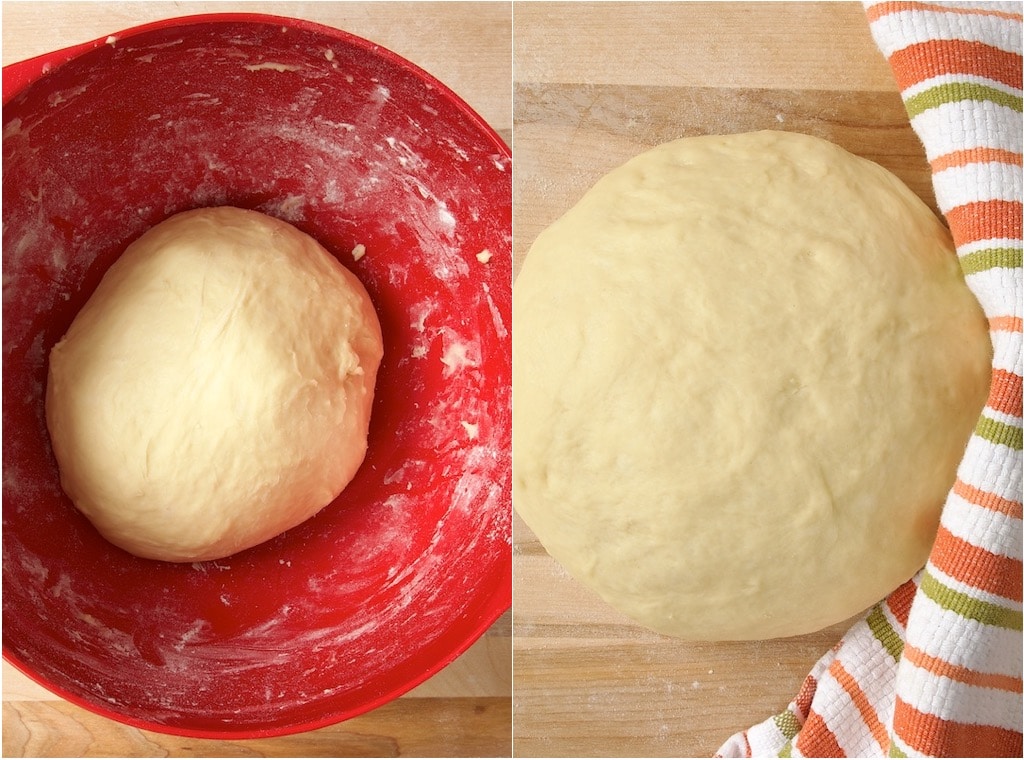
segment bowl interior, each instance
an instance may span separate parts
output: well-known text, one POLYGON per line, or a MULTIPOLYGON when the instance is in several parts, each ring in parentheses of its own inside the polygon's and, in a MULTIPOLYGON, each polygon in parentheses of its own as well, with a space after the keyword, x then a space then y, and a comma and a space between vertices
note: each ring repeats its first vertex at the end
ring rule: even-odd
POLYGON ((102 713, 147 728, 204 736, 258 736, 302 730, 349 718, 404 692, 455 658, 508 606, 511 597, 510 394, 511 171, 508 149, 465 104, 432 78, 385 50, 340 32, 281 19, 195 19, 121 36, 59 66, 12 98, 4 107, 3 630, 5 656, 61 695, 102 713), (260 546, 216 562, 179 565, 137 559, 104 541, 63 495, 46 431, 43 400, 48 354, 115 258, 148 227, 179 211, 213 204, 252 208, 285 219, 319 240, 364 282, 379 312, 385 340, 366 461, 340 499, 305 523, 260 546))

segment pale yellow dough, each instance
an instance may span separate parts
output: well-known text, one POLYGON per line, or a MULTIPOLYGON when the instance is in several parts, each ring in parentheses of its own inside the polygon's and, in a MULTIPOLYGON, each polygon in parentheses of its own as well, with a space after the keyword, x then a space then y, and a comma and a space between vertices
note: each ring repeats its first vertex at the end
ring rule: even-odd
POLYGON ((822 140, 789 132, 685 138, 650 150, 608 174, 534 242, 514 289, 514 506, 553 557, 620 611, 660 633, 701 640, 761 639, 806 633, 843 620, 869 607, 915 573, 925 562, 959 460, 987 393, 991 350, 984 314, 963 281, 948 232, 922 201, 886 170, 822 140))
POLYGON ((46 404, 47 421, 65 492, 106 538, 130 552, 146 558, 189 562, 221 558, 262 542, 306 520, 330 502, 347 486, 364 458, 375 380, 382 353, 381 329, 368 294, 357 279, 313 239, 287 223, 253 211, 222 207, 183 212, 147 231, 115 262, 50 356, 46 404))

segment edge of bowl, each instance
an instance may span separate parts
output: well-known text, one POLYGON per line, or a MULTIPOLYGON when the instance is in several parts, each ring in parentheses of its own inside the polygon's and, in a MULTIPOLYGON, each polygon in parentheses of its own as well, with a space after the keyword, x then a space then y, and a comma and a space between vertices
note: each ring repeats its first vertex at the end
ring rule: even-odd
POLYGON ((449 87, 421 67, 387 48, 357 35, 340 29, 304 19, 261 13, 225 12, 171 17, 127 28, 89 41, 39 55, 3 66, 2 101, 4 106, 24 90, 60 66, 90 51, 107 44, 114 44, 146 32, 161 29, 211 23, 226 23, 241 22, 277 26, 287 26, 332 37, 362 48, 414 73, 444 93, 460 111, 486 133, 506 158, 511 158, 511 151, 501 136, 460 96, 449 87))
MULTIPOLYGON (((511 151, 503 139, 464 99, 427 71, 387 48, 346 31, 307 20, 261 13, 213 13, 172 17, 127 28, 93 40, 3 66, 3 105, 60 66, 105 44, 112 44, 152 30, 210 23, 235 23, 239 22, 292 27, 339 39, 363 49, 409 71, 439 90, 468 119, 484 133, 503 157, 511 159, 511 151)), ((509 579, 508 592, 494 597, 486 615, 451 650, 448 655, 402 686, 350 710, 330 713, 316 720, 267 729, 255 729, 210 731, 158 724, 124 715, 87 700, 44 679, 23 662, 3 643, 2 658, 31 680, 61 698, 91 712, 123 724, 150 731, 193 738, 222 739, 243 739, 266 738, 296 734, 337 724, 371 711, 401 696, 443 670, 475 643, 497 619, 512 606, 511 573, 510 566, 506 573, 509 579)))

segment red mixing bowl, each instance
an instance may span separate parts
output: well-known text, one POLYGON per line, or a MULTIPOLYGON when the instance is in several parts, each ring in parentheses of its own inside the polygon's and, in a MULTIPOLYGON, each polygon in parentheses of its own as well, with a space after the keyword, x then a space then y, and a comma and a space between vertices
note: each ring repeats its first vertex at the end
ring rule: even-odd
POLYGON ((398 696, 454 660, 509 606, 511 597, 510 323, 511 303, 511 165, 508 147, 463 101, 429 75, 387 50, 343 32, 290 18, 216 14, 151 24, 4 69, 3 146, 3 646, 6 659, 55 693, 113 719, 144 728, 199 737, 239 738, 286 734, 342 721, 398 696), (105 542, 62 493, 43 417, 48 355, 111 263, 141 232, 178 211, 211 205, 236 205, 282 217, 318 240, 363 280, 378 310, 385 340, 366 461, 341 498, 305 523, 258 547, 219 561, 180 565, 139 559, 105 542))

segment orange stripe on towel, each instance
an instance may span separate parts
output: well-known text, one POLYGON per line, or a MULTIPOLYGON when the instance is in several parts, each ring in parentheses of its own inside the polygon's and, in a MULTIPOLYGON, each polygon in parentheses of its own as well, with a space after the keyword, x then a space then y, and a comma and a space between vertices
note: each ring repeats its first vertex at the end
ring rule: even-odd
POLYGON ((1022 693, 1022 679, 1018 677, 993 673, 984 673, 950 663, 944 659, 930 655, 908 644, 904 647, 903 658, 912 664, 937 676, 949 678, 958 682, 975 686, 996 689, 1016 693, 1022 693))
POLYGON ((910 608, 917 590, 917 586, 912 579, 907 581, 895 590, 889 594, 886 600, 887 605, 895 618, 904 629, 908 621, 910 608))
POLYGON ((949 7, 931 3, 907 1, 903 2, 890 2, 880 3, 867 8, 866 12, 869 22, 873 22, 882 17, 890 14, 908 11, 925 11, 956 14, 961 15, 975 15, 992 16, 1012 20, 1021 20, 1023 15, 986 8, 965 8, 949 7))
POLYGON ((863 721, 884 752, 889 749, 890 739, 888 734, 876 711, 868 699, 864 691, 856 680, 844 667, 837 658, 830 667, 830 672, 840 685, 847 693, 860 714, 863 721))
POLYGON ((794 741, 794 745, 803 756, 824 758, 829 757, 847 757, 832 730, 828 726, 822 716, 812 709, 802 729, 794 741))
POLYGON ((1024 332, 1024 321, 1021 317, 1011 316, 997 316, 988 318, 990 331, 1013 332, 1024 332))
POLYGON ((1001 497, 993 493, 982 490, 964 482, 958 478, 954 483, 953 492, 970 503, 993 511, 1009 515, 1019 519, 1024 517, 1022 503, 1001 497))
POLYGON ((902 91, 918 83, 940 75, 964 75, 982 77, 1015 88, 1019 88, 1022 76, 1022 59, 1019 53, 1006 51, 981 42, 958 39, 934 39, 910 45, 893 53, 890 58, 898 87, 902 91))
POLYGON ((1021 376, 1006 370, 997 368, 992 371, 991 387, 987 405, 994 410, 1002 413, 1019 417, 1024 413, 1024 404, 1022 404, 1022 393, 1024 393, 1024 383, 1021 376))
POLYGON ((1020 560, 995 553, 971 543, 952 533, 944 527, 940 526, 929 560, 932 565, 948 576, 976 589, 1018 602, 1022 600, 1022 574, 1024 566, 1020 560))
POLYGON ((1010 150, 982 147, 954 151, 937 157, 930 162, 931 170, 936 173, 948 169, 978 163, 1004 163, 1016 166, 1022 166, 1022 154, 1010 150))
POLYGON ((960 723, 943 719, 931 714, 920 711, 897 696, 893 724, 894 730, 911 748, 924 752, 933 757, 1022 757, 1022 736, 1020 732, 993 726, 960 723))
POLYGON ((1022 235, 1022 215, 1024 207, 1020 201, 994 199, 966 203, 955 207, 944 212, 957 247, 974 241, 995 238, 1021 239, 1022 235))

